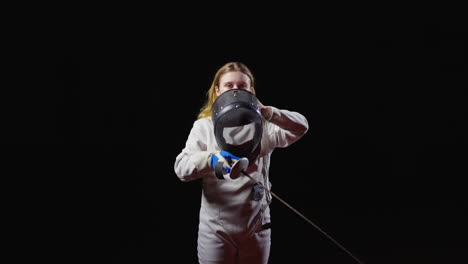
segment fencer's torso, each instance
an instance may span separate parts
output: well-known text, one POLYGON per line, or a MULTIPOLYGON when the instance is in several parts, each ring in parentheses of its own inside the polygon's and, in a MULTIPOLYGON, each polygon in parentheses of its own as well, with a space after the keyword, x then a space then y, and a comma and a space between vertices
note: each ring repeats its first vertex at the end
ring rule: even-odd
MULTIPOLYGON (((268 192, 264 192, 260 200, 253 198, 253 188, 254 182, 244 175, 234 180, 230 179, 218 179, 215 175, 214 170, 209 167, 208 162, 209 154, 219 150, 213 130, 213 123, 211 117, 206 117, 195 121, 185 146, 181 153, 177 156, 174 168, 177 175, 182 181, 189 181, 201 178, 203 182, 203 187, 201 200, 200 221, 210 221, 211 228, 230 234, 252 233, 259 225, 270 222, 270 215, 268 206, 271 201, 271 197, 268 192)), ((265 120, 263 127, 263 132, 260 149, 260 153, 255 161, 250 163, 246 171, 251 177, 269 189, 270 187, 269 176, 270 156, 275 147, 285 147, 296 141, 302 136, 292 131, 287 131, 265 120)), ((301 122, 307 126, 307 121, 300 113, 276 109, 274 110, 286 115, 295 122, 301 122)))

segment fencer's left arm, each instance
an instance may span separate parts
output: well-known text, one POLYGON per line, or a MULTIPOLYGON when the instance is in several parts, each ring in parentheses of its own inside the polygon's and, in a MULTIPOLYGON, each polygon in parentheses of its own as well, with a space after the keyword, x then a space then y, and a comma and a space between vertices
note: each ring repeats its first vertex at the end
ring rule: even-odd
POLYGON ((308 122, 304 115, 297 112, 283 109, 279 109, 273 106, 262 106, 260 109, 262 116, 267 120, 279 128, 276 134, 278 134, 277 142, 278 146, 283 147, 289 145, 298 140, 308 131, 309 127, 308 122))

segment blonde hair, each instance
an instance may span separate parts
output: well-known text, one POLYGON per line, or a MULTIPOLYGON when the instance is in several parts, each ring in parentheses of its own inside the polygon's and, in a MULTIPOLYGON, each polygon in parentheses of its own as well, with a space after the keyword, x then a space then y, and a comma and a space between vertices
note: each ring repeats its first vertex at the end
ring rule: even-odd
POLYGON ((253 94, 255 94, 254 83, 254 78, 252 73, 248 67, 244 64, 240 62, 228 62, 219 69, 218 70, 215 75, 211 86, 207 92, 206 96, 207 98, 205 103, 202 108, 201 108, 197 118, 198 119, 210 116, 212 115, 212 108, 215 101, 217 97, 216 92, 216 88, 219 84, 220 77, 224 74, 228 72, 237 72, 235 71, 241 72, 245 74, 250 78, 251 84, 251 90, 253 94))

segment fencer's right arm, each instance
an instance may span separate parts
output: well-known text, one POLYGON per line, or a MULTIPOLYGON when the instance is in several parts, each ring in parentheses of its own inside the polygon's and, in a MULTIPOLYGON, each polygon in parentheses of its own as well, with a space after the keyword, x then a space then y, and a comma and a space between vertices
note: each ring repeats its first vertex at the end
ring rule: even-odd
POLYGON ((184 148, 176 158, 174 166, 175 173, 181 181, 185 182, 192 181, 207 175, 216 175, 217 178, 222 179, 235 179, 240 175, 240 171, 246 169, 248 165, 248 159, 242 159, 228 152, 211 149, 208 149, 207 145, 212 145, 215 140, 212 129, 212 123, 207 119, 202 119, 194 122, 194 123, 184 148))
POLYGON ((209 139, 208 137, 212 132, 209 125, 204 124, 206 120, 199 120, 195 121, 189 135, 184 148, 176 158, 174 166, 174 171, 181 181, 186 182, 194 180, 203 177, 203 175, 214 172, 210 165, 211 152, 207 150, 207 143, 209 139))

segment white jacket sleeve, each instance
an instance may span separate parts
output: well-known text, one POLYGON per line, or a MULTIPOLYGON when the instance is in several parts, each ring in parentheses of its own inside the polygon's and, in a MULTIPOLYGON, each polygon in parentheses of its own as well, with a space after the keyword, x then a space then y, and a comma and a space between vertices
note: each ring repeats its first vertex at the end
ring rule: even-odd
POLYGON ((200 178, 205 174, 210 173, 213 171, 209 164, 211 152, 207 151, 206 141, 208 136, 211 131, 208 132, 209 126, 203 126, 202 122, 207 120, 196 120, 194 123, 187 140, 184 148, 176 158, 174 166, 175 173, 180 179, 180 180, 185 182, 194 180, 200 178))
POLYGON ((270 122, 276 126, 270 126, 271 131, 269 131, 269 134, 274 136, 275 147, 286 147, 297 141, 308 131, 309 127, 307 119, 301 114, 297 112, 281 109, 281 110, 275 107, 270 106, 273 111, 273 115, 270 122))

